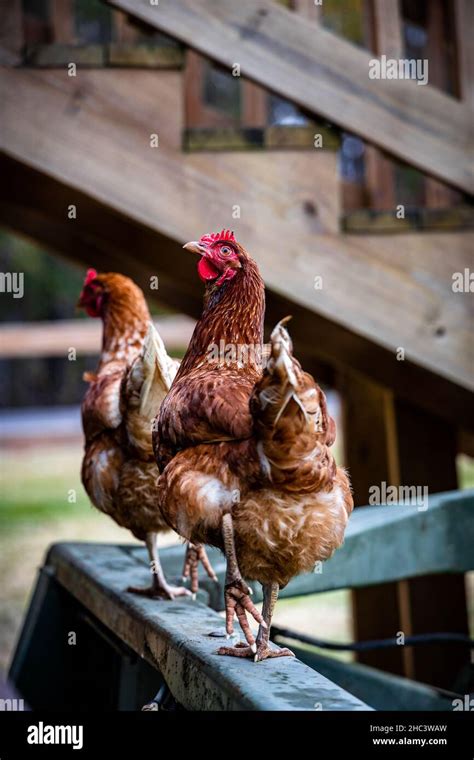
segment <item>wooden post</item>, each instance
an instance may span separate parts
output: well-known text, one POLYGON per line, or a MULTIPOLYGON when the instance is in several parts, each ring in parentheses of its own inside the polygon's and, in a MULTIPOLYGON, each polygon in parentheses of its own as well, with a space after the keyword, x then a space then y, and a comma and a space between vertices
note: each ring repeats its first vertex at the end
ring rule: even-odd
POLYGON ((471 110, 474 110, 474 49, 472 43, 474 36, 474 15, 471 0, 455 0, 454 10, 455 14, 455 27, 456 31, 458 56, 458 76, 460 95, 461 99, 467 104, 471 110))
POLYGON ((0 0, 0 65, 11 66, 21 64, 24 41, 23 24, 22 5, 21 0, 0 0))
POLYGON ((319 5, 313 0, 293 0, 292 5, 294 10, 309 20, 319 24, 323 11, 322 1, 319 5))
MULTIPOLYGON (((376 146, 367 143, 365 153, 366 184, 369 207, 380 210, 393 210, 396 204, 395 191, 395 167, 394 160, 376 146)), ((384 54, 389 58, 398 59, 402 57, 403 45, 400 9, 398 0, 394 0, 388 3, 383 0, 372 0, 372 14, 373 26, 372 35, 368 29, 367 34, 373 45, 374 52, 379 56, 384 54)))
POLYGON ((394 162, 392 158, 375 146, 366 144, 365 149, 365 184, 368 203, 370 208, 380 210, 393 210, 396 204, 395 191, 395 181, 394 162))
MULTIPOLYGON (((343 401, 344 461, 349 470, 354 494, 355 506, 368 505, 370 487, 385 481, 388 485, 397 484, 399 478, 396 451, 396 437, 393 398, 391 392, 379 385, 355 373, 349 373, 339 377, 339 388, 343 401)), ((381 585, 353 590, 352 597, 354 620, 354 633, 356 640, 367 640, 373 638, 392 638, 400 629, 397 583, 386 583, 381 585)), ((404 673, 403 652, 398 648, 359 653, 358 660, 363 663, 390 672, 400 674, 404 673)))
POLYGON ((50 6, 51 20, 54 38, 54 42, 65 44, 74 44, 76 40, 74 26, 74 5, 72 0, 50 0, 50 6))
MULTIPOLYGON (((398 454, 402 484, 413 486, 427 486, 431 493, 455 489, 458 485, 455 460, 457 452, 457 435, 454 427, 406 402, 396 401, 396 412, 398 439, 398 454)), ((445 631, 468 634, 468 626, 464 577, 457 575, 440 575, 413 579, 399 583, 401 618, 401 629, 406 635, 445 631)), ((456 674, 469 663, 469 649, 460 646, 435 644, 416 648, 404 648, 405 673, 408 677, 452 690, 456 674)))
MULTIPOLYGON (((443 9, 442 0, 431 0, 428 4, 428 48, 429 70, 429 83, 441 89, 446 89, 446 62, 443 58, 442 51, 443 47, 445 19, 444 15, 447 10, 443 9)), ((462 194, 458 191, 433 177, 427 176, 425 180, 425 205, 429 208, 445 208, 453 206, 462 202, 462 194)), ((458 76, 455 85, 460 84, 458 76)))
POLYGON ((242 82, 242 89, 241 93, 242 101, 242 111, 241 126, 245 128, 265 128, 268 120, 268 91, 254 83, 246 80, 242 82))
POLYGON ((203 100, 203 91, 205 72, 206 58, 190 49, 186 53, 186 62, 184 72, 185 121, 185 126, 190 129, 195 128, 214 128, 235 126, 234 119, 226 114, 208 106, 203 100))
POLYGON ((124 44, 131 44, 136 43, 139 36, 139 31, 138 27, 130 22, 130 17, 124 13, 119 11, 113 11, 112 16, 112 21, 115 33, 114 35, 116 42, 124 44))
MULTIPOLYGON (((383 387, 359 375, 349 374, 343 379, 343 392, 345 461, 350 471, 356 506, 368 504, 370 487, 383 481, 391 485, 398 484, 399 480, 393 395, 383 387)), ((387 583, 378 586, 354 590, 352 594, 355 636, 357 640, 393 637, 401 629, 397 583, 387 583)), ((402 50, 401 24, 398 1, 387 3, 382 0, 373 0, 366 30, 367 41, 378 56, 383 53, 390 57, 399 58, 402 50)), ((365 182, 366 200, 370 208, 393 210, 395 203, 394 161, 376 146, 365 144, 365 182)), ((362 653, 358 655, 359 662, 397 674, 404 674, 403 654, 399 648, 362 653)))
MULTIPOLYGON (((356 506, 369 503, 369 488, 384 481, 389 485, 428 486, 430 493, 455 489, 457 485, 455 464, 456 448, 456 432, 454 427, 412 405, 396 400, 388 390, 354 373, 347 373, 339 385, 343 396, 345 465, 349 468, 356 506)), ((406 635, 442 631, 467 633, 467 616, 463 577, 442 575, 407 580, 353 591, 353 601, 355 637, 359 640, 392 637, 401 632, 406 635)), ((468 660, 468 649, 459 646, 432 645, 423 647, 368 651, 358 658, 363 663, 446 688, 452 688, 456 675, 468 660)))

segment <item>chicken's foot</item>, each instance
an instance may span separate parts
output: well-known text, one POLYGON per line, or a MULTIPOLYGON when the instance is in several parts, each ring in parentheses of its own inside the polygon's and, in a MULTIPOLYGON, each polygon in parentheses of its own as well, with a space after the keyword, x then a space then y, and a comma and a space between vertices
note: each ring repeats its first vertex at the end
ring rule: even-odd
POLYGON ((269 639, 271 622, 275 605, 278 597, 278 584, 273 583, 263 585, 263 607, 262 612, 265 625, 260 624, 255 647, 240 643, 233 647, 222 647, 218 650, 218 654, 239 657, 252 657, 256 663, 265 659, 286 656, 294 656, 293 652, 286 648, 271 649, 269 645, 269 639))
POLYGON ((201 562, 206 573, 213 581, 218 582, 218 579, 209 560, 205 549, 202 544, 194 544, 189 542, 186 550, 182 581, 185 582, 189 577, 191 581, 191 592, 194 598, 199 588, 198 570, 199 572, 199 562, 201 562))
POLYGON ((150 563, 152 574, 152 585, 144 588, 129 586, 126 591, 136 594, 153 598, 158 598, 171 600, 179 596, 190 596, 191 592, 183 587, 170 585, 166 580, 159 557, 157 545, 157 533, 151 532, 146 535, 146 544, 150 559, 150 563))
POLYGON ((236 615, 249 646, 253 652, 257 652, 257 646, 247 618, 246 611, 264 628, 266 623, 250 598, 252 591, 242 578, 238 564, 235 548, 232 515, 229 513, 225 513, 222 520, 222 533, 227 564, 225 586, 226 633, 228 638, 233 635, 233 627, 234 615, 236 615))

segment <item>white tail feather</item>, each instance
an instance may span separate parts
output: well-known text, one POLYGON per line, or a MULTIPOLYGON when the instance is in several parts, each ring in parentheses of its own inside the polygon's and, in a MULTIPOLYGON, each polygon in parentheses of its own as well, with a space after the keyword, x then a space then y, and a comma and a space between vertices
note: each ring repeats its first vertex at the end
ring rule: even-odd
POLYGON ((162 401, 168 393, 180 363, 168 356, 161 337, 152 323, 150 322, 141 355, 142 374, 143 382, 140 393, 140 414, 146 417, 150 417, 156 413, 162 401))

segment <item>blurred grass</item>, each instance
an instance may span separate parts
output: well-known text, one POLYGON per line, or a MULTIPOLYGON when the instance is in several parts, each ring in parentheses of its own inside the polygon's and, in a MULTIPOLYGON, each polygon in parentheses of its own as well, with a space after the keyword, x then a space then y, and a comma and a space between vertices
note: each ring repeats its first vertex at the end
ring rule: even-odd
MULTIPOLYGON (((21 525, 31 522, 53 521, 57 518, 62 520, 66 517, 73 519, 91 516, 91 506, 80 481, 80 471, 82 452, 79 444, 69 444, 64 446, 28 447, 23 450, 2 451, 0 470, 0 531, 15 532, 21 525), (75 491, 75 501, 71 499, 71 491, 75 491)), ((474 460, 461 454, 458 458, 458 472, 461 489, 474 488, 474 460)), ((93 510, 92 514, 102 517, 93 510)))
POLYGON ((459 484, 461 489, 469 489, 474 488, 474 459, 471 458, 465 455, 459 455, 457 459, 457 464, 459 484))
POLYGON ((63 447, 28 447, 23 450, 6 451, 2 453, 2 463, 0 469, 0 530, 14 533, 20 526, 31 522, 37 523, 66 517, 75 518, 90 515, 90 504, 80 482, 80 447, 68 445, 63 447), (71 501, 70 491, 75 492, 75 501, 71 501))

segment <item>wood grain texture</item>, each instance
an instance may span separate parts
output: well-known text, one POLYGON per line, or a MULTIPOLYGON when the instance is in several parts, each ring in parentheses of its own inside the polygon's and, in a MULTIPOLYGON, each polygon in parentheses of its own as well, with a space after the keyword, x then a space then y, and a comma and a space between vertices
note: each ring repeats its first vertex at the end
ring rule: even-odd
POLYGON ((204 0, 198 4, 190 0, 182 0, 161 6, 150 6, 148 0, 113 0, 113 5, 130 13, 227 66, 239 61, 243 74, 313 112, 323 116, 420 168, 469 192, 474 190, 474 174, 466 158, 466 152, 472 152, 472 138, 469 133, 468 110, 464 104, 430 86, 418 86, 414 81, 398 80, 370 80, 368 74, 371 55, 360 50, 297 13, 292 13, 268 0, 240 0, 239 4, 230 0, 204 0))
MULTIPOLYGON (((469 266, 473 238, 468 233, 406 234, 402 246, 397 236, 338 235, 339 207, 335 156, 329 151, 214 154, 211 161, 205 154, 183 155, 181 150, 182 98, 180 74, 172 72, 83 71, 79 78, 69 78, 64 71, 1 71, 0 86, 3 108, 0 148, 8 155, 80 193, 105 204, 123 216, 149 228, 168 239, 182 243, 216 227, 233 226, 237 236, 257 260, 268 287, 285 298, 387 350, 393 357, 392 374, 400 372, 394 350, 403 346, 408 360, 465 388, 472 388, 472 342, 470 333, 471 307, 467 294, 452 293, 452 274, 469 266), (150 133, 159 133, 160 148, 150 149, 150 133), (323 288, 315 291, 315 276, 322 276, 323 288), (241 219, 232 219, 234 205, 240 206, 241 219)), ((67 191, 49 211, 65 218, 63 224, 71 229, 79 222, 66 219, 67 191)), ((142 252, 159 267, 172 265, 164 252, 142 252)), ((182 268, 186 254, 182 253, 175 265, 182 268)), ((185 274, 194 283, 191 266, 185 274)))

